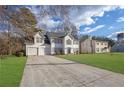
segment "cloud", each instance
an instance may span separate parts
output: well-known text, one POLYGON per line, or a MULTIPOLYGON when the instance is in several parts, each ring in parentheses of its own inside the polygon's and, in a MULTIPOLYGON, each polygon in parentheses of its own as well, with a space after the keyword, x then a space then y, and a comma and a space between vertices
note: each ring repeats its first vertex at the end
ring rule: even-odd
POLYGON ((114 28, 115 27, 111 26, 108 28, 110 30, 114 28))
POLYGON ((124 22, 124 15, 123 17, 119 17, 116 21, 117 22, 124 22))
POLYGON ((84 27, 84 31, 90 30, 91 28, 90 27, 86 27, 85 29, 84 27))
POLYGON ((106 26, 104 25, 99 25, 93 28, 86 27, 82 33, 82 34, 86 34, 97 31, 98 30, 106 26))
POLYGON ((44 25, 49 29, 54 28, 61 24, 63 22, 59 21, 55 21, 51 18, 53 17, 47 16, 43 17, 45 18, 41 18, 43 19, 39 21, 38 26, 43 25, 44 25))
POLYGON ((53 27, 58 24, 59 24, 59 20, 58 22, 53 22, 55 21, 51 20, 52 17, 56 15, 56 16, 61 17, 61 15, 65 17, 62 17, 62 20, 65 21, 67 21, 64 23, 67 23, 68 20, 70 24, 70 22, 73 24, 78 28, 76 29, 80 29, 80 26, 83 25, 89 26, 90 25, 95 24, 98 19, 99 21, 99 17, 103 17, 106 11, 107 12, 112 11, 118 8, 120 9, 124 9, 124 6, 113 5, 109 6, 99 5, 89 5, 85 6, 87 5, 84 5, 80 6, 58 6, 60 7, 52 6, 45 6, 41 8, 37 8, 37 10, 35 6, 33 8, 32 6, 32 11, 36 14, 40 14, 38 13, 42 10, 43 12, 45 8, 45 13, 51 14, 53 15, 49 15, 49 18, 44 18, 48 20, 46 21, 44 21, 43 18, 41 19, 38 18, 38 22, 40 19, 40 22, 43 26, 45 23, 47 27, 48 25, 48 29, 49 27, 53 27), (55 15, 54 12, 56 9, 57 11, 57 12, 55 15), (62 11, 63 10, 60 9, 67 9, 62 11), (65 10, 69 10, 68 12, 65 10), (42 21, 43 23, 43 24, 41 23, 42 21), (65 13, 66 12, 68 13, 65 13))
POLYGON ((124 9, 124 6, 88 6, 86 7, 87 6, 83 7, 84 9, 80 12, 82 13, 78 13, 78 12, 74 14, 77 16, 73 17, 72 18, 72 23, 74 23, 77 27, 78 28, 82 25, 88 25, 95 24, 95 22, 99 19, 97 18, 97 20, 93 19, 93 17, 102 17, 104 16, 105 12, 112 11, 118 8, 120 9, 124 9))
POLYGON ((107 36, 108 38, 112 38, 116 36, 118 35, 116 34, 123 33, 124 33, 124 31, 116 31, 118 32, 114 32, 107 36))

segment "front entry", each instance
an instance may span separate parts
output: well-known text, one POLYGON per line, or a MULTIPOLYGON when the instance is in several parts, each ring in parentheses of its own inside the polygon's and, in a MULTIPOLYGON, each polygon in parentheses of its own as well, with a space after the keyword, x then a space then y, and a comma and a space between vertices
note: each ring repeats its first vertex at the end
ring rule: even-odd
POLYGON ((71 52, 71 48, 68 48, 67 51, 68 54, 72 53, 71 52))

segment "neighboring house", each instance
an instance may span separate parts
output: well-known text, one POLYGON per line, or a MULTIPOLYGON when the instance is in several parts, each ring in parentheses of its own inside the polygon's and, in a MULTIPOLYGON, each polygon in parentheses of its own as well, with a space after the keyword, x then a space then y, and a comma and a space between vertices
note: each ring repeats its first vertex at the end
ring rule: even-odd
POLYGON ((80 42, 80 53, 101 53, 110 52, 110 48, 108 46, 108 42, 106 41, 94 40, 90 39, 86 39, 86 40, 80 42))
POLYGON ((79 41, 76 39, 69 33, 68 34, 64 33, 53 32, 49 32, 45 34, 44 34, 40 32, 39 32, 35 34, 34 37, 34 42, 30 43, 26 43, 26 53, 27 57, 29 55, 44 55, 59 54, 74 54, 79 52, 79 41))
POLYGON ((124 52, 124 33, 121 33, 117 35, 117 41, 113 47, 111 49, 112 52, 124 52))

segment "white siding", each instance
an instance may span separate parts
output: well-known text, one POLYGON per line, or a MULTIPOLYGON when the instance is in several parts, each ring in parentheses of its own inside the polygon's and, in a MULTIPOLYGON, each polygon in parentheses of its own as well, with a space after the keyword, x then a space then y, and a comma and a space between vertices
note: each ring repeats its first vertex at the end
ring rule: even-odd
POLYGON ((40 45, 44 44, 44 37, 40 36, 38 32, 34 37, 34 44, 36 45, 40 45), (41 43, 37 43, 37 38, 39 38, 43 39, 41 43))
POLYGON ((79 41, 78 44, 74 44, 74 41, 72 37, 71 39, 71 37, 67 35, 64 39, 64 53, 67 54, 68 54, 68 48, 71 48, 71 53, 74 54, 74 52, 79 51, 79 41), (71 40, 71 44, 69 46, 66 41, 68 40, 69 38, 71 40))

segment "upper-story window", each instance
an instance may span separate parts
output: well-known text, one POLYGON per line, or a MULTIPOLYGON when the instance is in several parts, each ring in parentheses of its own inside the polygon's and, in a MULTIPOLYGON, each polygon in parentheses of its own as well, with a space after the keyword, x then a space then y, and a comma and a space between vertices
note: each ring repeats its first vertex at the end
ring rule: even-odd
POLYGON ((74 41, 74 44, 78 44, 78 41, 74 41))
POLYGON ((100 44, 103 45, 103 43, 100 44))
POLYGON ((97 45, 99 45, 99 42, 97 42, 97 45))
POLYGON ((107 43, 105 43, 105 46, 107 46, 107 43))
POLYGON ((42 38, 38 37, 36 37, 36 42, 38 43, 42 43, 42 38))
POLYGON ((55 43, 62 44, 62 39, 57 39, 59 38, 55 39, 55 43))
POLYGON ((101 50, 98 48, 96 48, 96 51, 99 52, 101 50))
POLYGON ((72 43, 70 39, 69 38, 66 42, 66 44, 71 45, 72 43))

